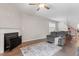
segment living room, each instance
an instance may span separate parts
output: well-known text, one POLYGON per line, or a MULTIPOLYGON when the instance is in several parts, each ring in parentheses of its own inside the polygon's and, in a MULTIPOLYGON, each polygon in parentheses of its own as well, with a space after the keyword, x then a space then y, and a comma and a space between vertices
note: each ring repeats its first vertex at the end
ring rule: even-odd
MULTIPOLYGON (((66 52, 68 52, 68 53, 65 54, 65 52, 62 54, 61 51, 59 54, 58 52, 63 49, 64 43, 62 42, 63 46, 57 46, 59 38, 63 39, 60 36, 64 36, 64 34, 61 34, 59 33, 59 35, 57 34, 59 36, 57 36, 54 34, 56 36, 55 39, 54 43, 55 45, 52 44, 53 38, 53 37, 49 37, 49 38, 47 37, 51 35, 51 32, 58 32, 56 33, 61 32, 60 31, 68 32, 70 29, 72 36, 75 36, 77 31, 79 28, 78 17, 79 19, 78 14, 79 7, 78 9, 79 4, 77 3, 78 4, 72 3, 74 4, 69 3, 63 4, 65 3, 45 3, 47 4, 41 3, 34 3, 36 4, 28 3, 0 3, 0 55, 3 56, 29 56, 27 55, 33 56, 31 55, 37 56, 41 55, 42 56, 55 56, 53 55, 60 56, 58 55, 63 56, 63 55, 65 56, 69 56, 74 55, 74 53, 73 48, 66 47, 68 48, 66 49, 69 50, 70 51, 72 49, 72 53, 71 54, 67 51, 66 52), (6 51, 5 50, 5 45, 11 45, 12 42, 7 42, 11 44, 5 44, 5 36, 10 37, 9 33, 10 34, 12 34, 12 36, 18 36, 20 40, 20 42, 18 46, 14 47, 11 48, 13 48, 12 50, 8 51, 9 49, 6 51), (40 47, 42 48, 41 52, 40 51, 39 49, 41 48, 36 49, 38 48, 36 47, 40 47), (33 50, 34 49, 35 52, 31 53, 31 49, 33 50), (29 52, 25 51, 24 51, 25 49, 30 50, 29 52), (54 49, 55 48, 51 48, 52 46, 56 48, 54 49), (32 47, 33 44, 33 48, 28 48, 31 47, 32 47), (40 55, 39 53, 36 53, 39 52, 40 52, 40 55), (31 54, 29 54, 30 51, 31 54), (47 50, 44 49, 46 48, 47 50), (51 40, 49 39, 51 38, 51 40), (31 46, 29 46, 30 44, 31 46), (53 49, 53 51, 51 50, 53 49), (26 53, 24 52, 28 52, 26 53), (33 54, 34 53, 36 54, 33 54)), ((12 43, 14 44, 12 46, 15 44, 17 43, 12 43)), ((65 43, 68 44, 68 42, 65 43)), ((60 40, 62 41, 64 40, 60 40)), ((10 46, 9 47, 10 49, 10 46)))

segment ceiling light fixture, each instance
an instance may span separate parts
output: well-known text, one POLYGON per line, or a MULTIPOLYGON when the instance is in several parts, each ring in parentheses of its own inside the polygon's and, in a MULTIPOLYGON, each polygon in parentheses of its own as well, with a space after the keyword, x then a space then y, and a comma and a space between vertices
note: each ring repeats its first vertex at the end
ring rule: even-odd
POLYGON ((45 3, 29 3, 29 5, 36 5, 38 7, 37 10, 38 11, 42 8, 44 8, 48 10, 51 8, 45 3))
POLYGON ((39 8, 44 8, 45 4, 39 4, 39 8))

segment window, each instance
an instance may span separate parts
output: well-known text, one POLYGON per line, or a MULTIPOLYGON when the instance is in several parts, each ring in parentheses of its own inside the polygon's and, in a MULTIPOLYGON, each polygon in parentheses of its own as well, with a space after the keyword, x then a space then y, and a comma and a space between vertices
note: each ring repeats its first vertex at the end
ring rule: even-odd
POLYGON ((49 22, 49 32, 55 31, 56 29, 56 23, 54 22, 49 22))
POLYGON ((79 31, 79 24, 77 24, 77 28, 79 31))

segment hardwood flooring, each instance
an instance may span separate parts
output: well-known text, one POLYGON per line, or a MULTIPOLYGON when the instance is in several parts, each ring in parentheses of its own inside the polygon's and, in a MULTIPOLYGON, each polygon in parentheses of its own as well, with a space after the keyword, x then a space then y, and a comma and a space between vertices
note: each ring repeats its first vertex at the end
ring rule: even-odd
POLYGON ((54 56, 75 56, 75 48, 73 44, 71 43, 72 44, 68 44, 64 46, 62 50, 55 54, 54 56))
MULTIPOLYGON (((1 56, 22 56, 22 54, 20 48, 28 46, 32 44, 38 44, 40 42, 45 42, 47 40, 45 39, 40 39, 42 40, 37 40, 26 42, 22 43, 22 44, 15 48, 11 51, 6 51, 5 53, 1 54, 0 55, 1 56)), ((75 49, 73 44, 72 43, 68 43, 70 44, 65 45, 62 50, 55 54, 54 56, 75 56, 75 49)))
POLYGON ((28 46, 33 44, 37 44, 41 42, 45 42, 47 40, 45 39, 38 39, 40 40, 35 40, 22 43, 22 44, 10 51, 7 51, 2 54, 0 54, 0 56, 22 56, 22 54, 20 48, 28 46))

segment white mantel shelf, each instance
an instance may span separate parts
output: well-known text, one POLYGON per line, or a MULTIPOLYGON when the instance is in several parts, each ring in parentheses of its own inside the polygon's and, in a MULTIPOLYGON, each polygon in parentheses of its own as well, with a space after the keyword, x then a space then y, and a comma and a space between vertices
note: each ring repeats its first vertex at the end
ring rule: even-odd
POLYGON ((4 27, 0 27, 0 29, 21 29, 19 28, 14 28, 4 27))

